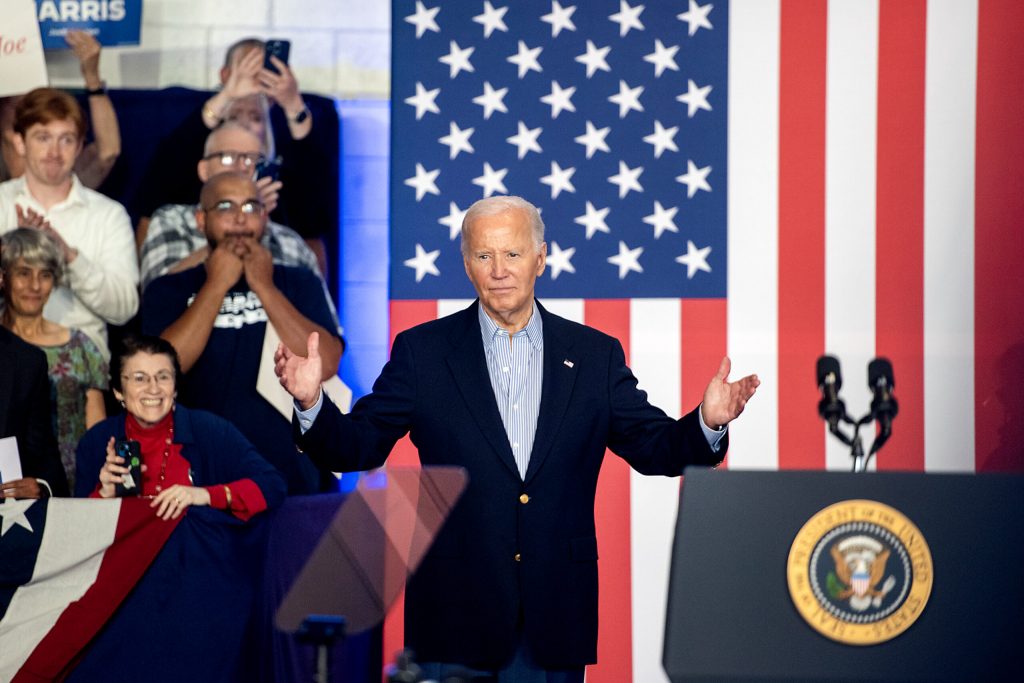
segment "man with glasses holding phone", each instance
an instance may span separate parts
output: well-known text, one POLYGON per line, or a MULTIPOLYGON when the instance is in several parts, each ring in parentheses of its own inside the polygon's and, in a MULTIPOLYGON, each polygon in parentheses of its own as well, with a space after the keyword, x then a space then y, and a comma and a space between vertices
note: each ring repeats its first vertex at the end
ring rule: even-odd
MULTIPOLYGON (((140 254, 140 273, 143 293, 150 282, 162 275, 182 271, 203 262, 209 254, 207 239, 198 228, 194 204, 168 204, 159 208, 152 216, 140 254)), ((204 183, 216 174, 231 171, 256 177, 268 163, 261 141, 251 132, 239 124, 228 122, 208 135, 203 155, 196 165, 197 178, 204 183)), ((322 278, 316 256, 299 234, 287 226, 268 220, 262 243, 270 251, 274 264, 306 268, 322 278)), ((260 198, 269 216, 276 205, 282 182, 267 175, 256 180, 260 198)))
POLYGON ((304 237, 320 258, 321 270, 325 271, 327 262, 323 237, 332 231, 337 222, 336 203, 322 200, 337 193, 337 175, 323 172, 328 165, 336 165, 335 151, 337 147, 336 128, 317 117, 323 115, 323 104, 313 113, 288 62, 287 41, 244 38, 229 46, 218 74, 221 87, 190 113, 159 144, 132 207, 132 213, 142 217, 139 230, 144 230, 147 219, 163 204, 191 201, 197 188, 190 170, 191 159, 196 158, 208 133, 228 123, 243 125, 260 139, 264 151, 272 158, 281 157, 280 176, 286 183, 278 204, 270 209, 274 219, 291 227, 304 237))
POLYGON ((290 495, 312 493, 321 489, 321 474, 306 456, 295 457, 290 424, 257 390, 257 378, 267 325, 271 323, 285 345, 297 353, 305 353, 307 335, 316 330, 326 342, 324 380, 335 374, 344 344, 336 334, 330 308, 320 280, 308 269, 274 264, 270 251, 261 243, 267 224, 267 209, 250 174, 231 171, 214 175, 204 185, 195 214, 196 225, 208 242, 208 255, 204 262, 182 271, 157 278, 147 287, 142 308, 143 333, 158 335, 172 343, 179 355, 184 376, 178 387, 181 402, 191 407, 208 410, 231 421, 285 477, 290 495))

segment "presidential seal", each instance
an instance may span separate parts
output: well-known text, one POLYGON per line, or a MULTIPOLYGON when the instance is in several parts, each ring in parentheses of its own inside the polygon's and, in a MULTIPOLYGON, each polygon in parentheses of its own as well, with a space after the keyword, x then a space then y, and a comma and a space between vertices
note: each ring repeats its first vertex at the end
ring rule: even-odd
POLYGON ((929 548, 919 529, 899 511, 879 502, 867 500, 847 500, 832 505, 816 513, 800 530, 792 544, 787 562, 787 578, 790 595, 798 612, 811 627, 828 638, 850 645, 872 645, 890 640, 908 629, 920 615, 926 604, 932 588, 933 570, 929 548))

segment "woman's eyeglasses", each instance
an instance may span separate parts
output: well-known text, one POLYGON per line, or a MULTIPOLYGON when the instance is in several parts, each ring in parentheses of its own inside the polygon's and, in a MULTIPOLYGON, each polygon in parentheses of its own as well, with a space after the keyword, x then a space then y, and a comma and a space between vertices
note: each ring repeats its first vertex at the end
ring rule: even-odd
POLYGON ((154 379, 158 385, 163 386, 173 385, 175 380, 175 376, 173 372, 162 371, 153 376, 143 372, 138 372, 127 374, 121 376, 122 380, 135 387, 148 387, 154 379))

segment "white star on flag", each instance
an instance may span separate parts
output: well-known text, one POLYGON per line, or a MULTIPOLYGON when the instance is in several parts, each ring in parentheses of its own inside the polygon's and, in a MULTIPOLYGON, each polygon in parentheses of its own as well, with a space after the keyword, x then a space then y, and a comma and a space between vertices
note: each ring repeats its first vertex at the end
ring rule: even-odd
POLYGON ((698 190, 703 190, 711 193, 711 187, 707 181, 707 176, 712 170, 710 166, 699 168, 694 164, 692 160, 687 160, 687 173, 676 177, 676 181, 687 186, 687 197, 692 198, 698 190))
POLYGON ((483 189, 484 197, 488 197, 496 193, 506 194, 509 192, 502 181, 508 172, 508 169, 494 170, 489 163, 485 162, 482 175, 474 178, 472 182, 483 189))
POLYGON ((620 12, 610 15, 610 20, 619 24, 619 31, 620 37, 626 36, 630 29, 644 30, 644 26, 639 19, 639 15, 644 11, 644 6, 640 5, 632 7, 624 0, 620 0, 620 12))
POLYGON ((678 125, 667 129, 657 120, 655 120, 655 129, 653 133, 644 137, 643 141, 650 144, 654 147, 654 154, 655 158, 660 158, 661 154, 667 149, 675 152, 679 151, 674 139, 679 130, 678 125))
POLYGON ((449 228, 449 238, 452 242, 460 235, 462 224, 467 210, 461 210, 455 202, 449 202, 449 214, 439 219, 437 222, 449 228))
POLYGON ((640 103, 639 98, 644 90, 644 86, 638 86, 634 88, 630 88, 624 80, 619 80, 619 93, 608 97, 609 101, 619 106, 619 115, 622 119, 631 111, 643 112, 644 108, 640 103))
POLYGON ((439 57, 439 61, 449 65, 450 71, 450 78, 454 79, 461 71, 474 72, 474 68, 469 59, 475 49, 474 47, 460 48, 453 39, 450 43, 450 49, 448 54, 439 57))
POLYGON ((555 199, 563 190, 571 193, 575 193, 575 188, 571 181, 572 176, 576 171, 575 167, 570 167, 563 170, 556 161, 551 161, 551 170, 550 174, 542 177, 539 182, 550 186, 551 190, 551 198, 555 199))
POLYGON ((488 81, 484 81, 484 93, 472 99, 473 103, 480 105, 484 110, 483 116, 485 120, 489 119, 494 111, 499 111, 506 114, 508 110, 503 101, 504 96, 508 93, 508 88, 494 89, 488 81))
POLYGON ((420 0, 416 1, 416 13, 406 16, 403 20, 416 26, 416 38, 419 39, 428 30, 435 32, 440 32, 440 28, 436 22, 435 18, 441 8, 437 7, 427 9, 420 0))
POLYGON ((34 531, 25 514, 28 509, 37 501, 33 500, 22 500, 4 499, 0 507, 0 538, 15 526, 20 526, 31 533, 34 531))
POLYGON ((540 20, 551 25, 552 38, 557 37, 562 30, 576 31, 576 28, 571 18, 577 7, 573 6, 563 8, 557 0, 552 0, 552 11, 548 14, 542 16, 540 20))
POLYGON ((643 188, 638 179, 645 169, 641 166, 631 169, 624 162, 620 160, 618 173, 608 178, 609 182, 618 186, 620 199, 624 198, 631 189, 638 192, 643 192, 643 188))
POLYGON ((687 104, 688 110, 688 117, 692 118, 698 109, 710 111, 713 110, 707 100, 709 94, 712 89, 711 85, 698 87, 692 79, 688 79, 688 89, 687 93, 677 96, 677 101, 687 104))
POLYGON ((416 200, 420 202, 427 193, 439 195, 440 192, 435 182, 440 173, 440 169, 436 169, 432 171, 427 171, 422 164, 417 162, 415 176, 404 180, 405 185, 415 188, 416 192, 416 200))
POLYGON ((712 251, 710 246, 698 249, 692 241, 687 240, 687 254, 676 257, 675 261, 679 263, 687 266, 687 278, 692 279, 694 275, 698 270, 708 272, 712 271, 706 260, 708 255, 712 251))
POLYGON ((416 82, 416 94, 405 99, 404 102, 416 108, 416 119, 419 120, 428 111, 439 115, 440 111, 435 101, 436 97, 440 92, 440 88, 436 88, 431 90, 426 90, 420 82, 416 82))
POLYGON ((415 244, 416 256, 408 259, 403 262, 405 266, 415 269, 416 273, 416 282, 420 282, 427 273, 434 276, 439 276, 440 272, 435 263, 436 259, 440 254, 440 249, 429 252, 426 252, 420 243, 415 244))
POLYGON ((655 39, 655 52, 644 56, 643 60, 650 63, 655 66, 655 77, 659 78, 666 69, 680 71, 674 57, 679 50, 679 46, 665 47, 659 39, 655 39))
POLYGON ((631 250, 624 241, 619 241, 619 250, 618 254, 608 257, 607 261, 612 264, 618 266, 619 270, 619 280, 624 279, 629 272, 643 273, 643 269, 639 262, 639 257, 644 252, 644 247, 637 247, 631 250))
POLYGON ((482 24, 485 38, 489 38, 492 32, 496 29, 507 33, 508 29, 504 22, 503 18, 509 7, 494 8, 490 2, 485 0, 484 5, 484 12, 473 17, 474 22, 482 24))
POLYGON ((596 209, 590 201, 586 201, 585 215, 574 218, 575 223, 585 226, 586 230, 586 239, 590 240, 596 232, 610 233, 610 230, 605 221, 605 220, 611 208, 596 209))
POLYGON ((542 131, 541 126, 530 130, 522 121, 518 121, 518 134, 507 138, 507 142, 516 146, 518 159, 522 159, 531 151, 538 153, 543 151, 538 142, 538 138, 542 131))
POLYGON ((643 218, 643 222, 651 225, 654 229, 654 236, 657 240, 665 231, 678 232, 678 229, 674 222, 674 218, 678 211, 678 207, 664 208, 659 201, 655 201, 654 206, 654 213, 643 218))
POLYGON ((470 136, 474 133, 474 128, 460 129, 455 121, 450 122, 450 131, 448 135, 439 138, 439 142, 449 147, 449 159, 455 159, 462 150, 468 153, 473 153, 474 149, 472 145, 469 141, 470 136))
POLYGON ((576 91, 576 87, 563 88, 555 81, 551 81, 551 93, 541 97, 540 101, 551 106, 551 118, 555 120, 562 111, 576 112, 576 107, 571 103, 571 98, 576 91))
POLYGON ((701 6, 694 0, 689 0, 689 7, 688 11, 677 15, 678 20, 688 22, 688 35, 693 36, 699 28, 713 29, 712 25, 708 19, 708 15, 713 8, 712 4, 701 6))
POLYGON ((538 60, 538 56, 543 51, 543 47, 529 48, 521 39, 518 43, 518 49, 516 54, 508 57, 507 61, 518 66, 518 78, 522 79, 528 71, 532 71, 543 72, 538 60))
POLYGON ((607 63, 606 58, 611 49, 609 45, 603 48, 597 48, 591 40, 587 40, 586 49, 585 54, 575 57, 575 61, 584 64, 587 68, 586 75, 588 79, 592 77, 595 72, 599 70, 610 72, 611 70, 607 63))
POLYGON ((571 259, 577 250, 573 247, 563 250, 556 241, 552 241, 552 251, 547 255, 546 262, 547 266, 550 268, 552 280, 556 280, 561 272, 575 273, 575 269, 571 262, 571 259))
POLYGON ((586 147, 586 158, 590 159, 596 151, 611 152, 605 140, 605 139, 612 128, 608 127, 597 129, 589 119, 586 123, 586 133, 574 138, 576 142, 586 147))

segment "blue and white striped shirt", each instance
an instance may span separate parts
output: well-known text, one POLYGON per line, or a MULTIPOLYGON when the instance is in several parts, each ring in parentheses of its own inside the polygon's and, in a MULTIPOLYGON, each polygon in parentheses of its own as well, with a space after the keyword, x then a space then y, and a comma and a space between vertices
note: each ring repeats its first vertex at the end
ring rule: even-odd
POLYGON ((480 326, 486 361, 495 398, 508 439, 521 477, 525 479, 536 431, 543 384, 543 323, 535 301, 530 319, 525 327, 512 335, 497 325, 485 312, 481 305, 478 309, 480 326))

